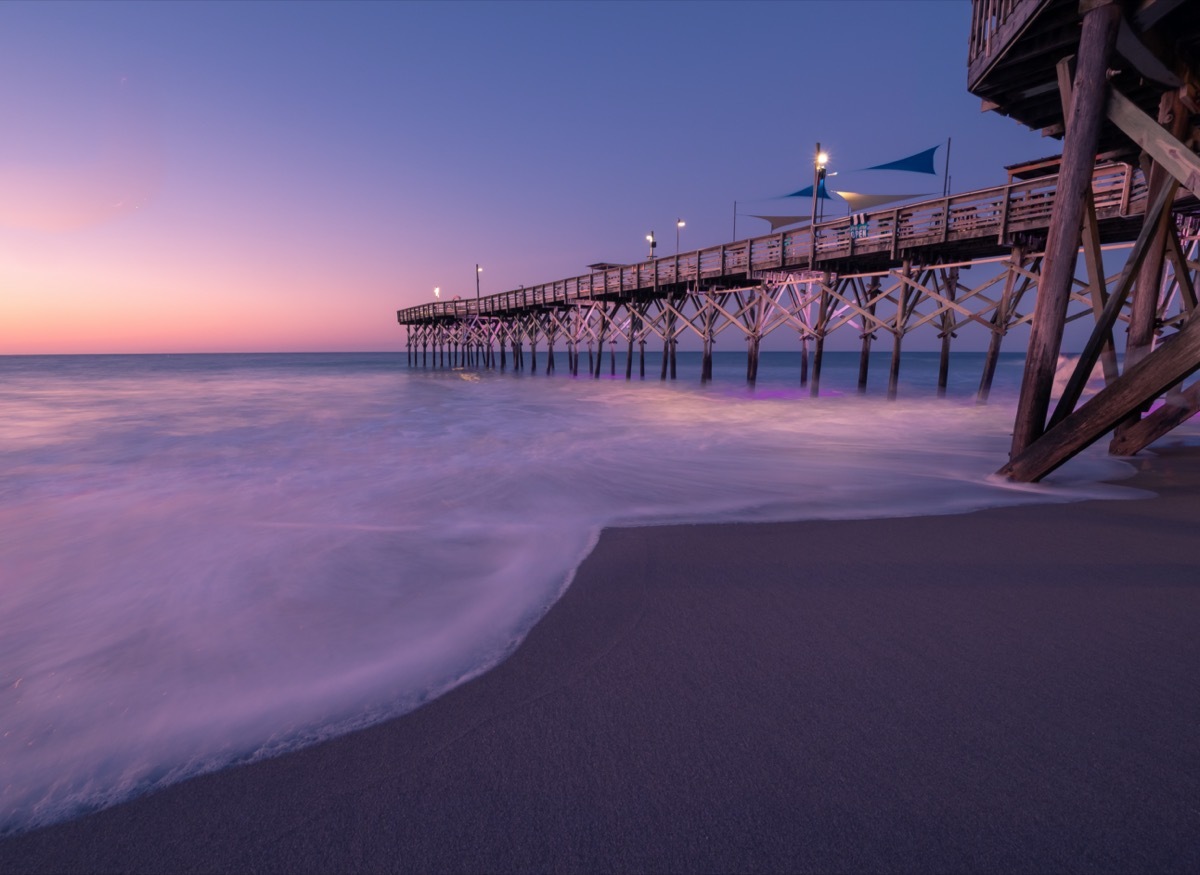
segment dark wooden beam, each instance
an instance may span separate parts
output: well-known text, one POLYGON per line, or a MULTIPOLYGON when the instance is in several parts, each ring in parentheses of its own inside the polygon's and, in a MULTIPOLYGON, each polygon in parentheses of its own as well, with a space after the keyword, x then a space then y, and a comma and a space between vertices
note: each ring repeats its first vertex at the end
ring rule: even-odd
POLYGON ((1196 196, 1200 198, 1200 158, 1128 98, 1113 89, 1108 98, 1107 115, 1114 123, 1169 173, 1196 196))
POLYGON ((1114 428, 1130 411, 1150 402, 1169 388, 1185 379, 1200 368, 1200 320, 1191 320, 1182 329, 1060 423, 1018 454, 996 473, 1016 482, 1037 482, 1114 428))
POLYGON ((1043 270, 1027 354, 1013 436, 1012 453, 1014 459, 1039 438, 1044 431, 1080 240, 1085 191, 1089 190, 1108 88, 1106 72, 1122 10, 1111 2, 1091 8, 1084 17, 1058 191, 1052 211, 1043 270))
POLYGON ((1168 393, 1163 405, 1140 420, 1119 432, 1110 443, 1109 452, 1114 455, 1126 456, 1133 455, 1167 433, 1188 420, 1200 410, 1200 381, 1179 393, 1168 393))

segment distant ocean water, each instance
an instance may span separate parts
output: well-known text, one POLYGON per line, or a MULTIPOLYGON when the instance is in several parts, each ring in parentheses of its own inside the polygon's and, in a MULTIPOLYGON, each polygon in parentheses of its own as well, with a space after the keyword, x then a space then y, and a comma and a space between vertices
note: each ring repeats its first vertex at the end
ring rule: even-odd
POLYGON ((698 353, 681 353, 678 381, 659 382, 659 357, 649 356, 646 381, 626 382, 620 355, 615 379, 570 378, 560 352, 557 375, 409 369, 404 354, 0 357, 0 835, 60 820, 208 770, 272 755, 410 710, 501 661, 561 594, 604 526, 686 522, 852 518, 960 512, 989 506, 1142 495, 1099 480, 1124 476, 1131 468, 1095 448, 1059 470, 1046 486, 1014 489, 987 480, 1005 460, 1022 357, 1003 356, 989 406, 974 405, 982 355, 955 355, 949 398, 935 398, 937 354, 906 355, 898 401, 885 402, 887 354, 874 357, 870 395, 855 393, 858 353, 828 354, 819 399, 800 388, 798 355, 766 352, 755 390, 744 386, 744 355, 718 355, 714 382, 700 386, 698 353))

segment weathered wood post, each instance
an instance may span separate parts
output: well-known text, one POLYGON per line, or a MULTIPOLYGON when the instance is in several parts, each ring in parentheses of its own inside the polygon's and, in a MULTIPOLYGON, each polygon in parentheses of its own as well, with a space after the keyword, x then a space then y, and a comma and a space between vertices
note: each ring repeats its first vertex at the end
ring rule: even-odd
POLYGON ((625 371, 625 379, 629 382, 632 378, 632 370, 634 345, 635 323, 636 318, 635 311, 635 305, 631 301, 626 303, 626 308, 629 318, 625 371))
POLYGON ((639 356, 639 378, 645 380, 645 355, 646 339, 645 316, 647 305, 644 303, 638 307, 638 334, 639 356))
POLYGON ((1011 456, 1018 455, 1044 433, 1080 240, 1085 192, 1091 188, 1099 134, 1104 115, 1108 86, 1106 74, 1122 11, 1112 0, 1094 0, 1084 11, 1070 113, 1066 119, 1062 163, 1049 228, 1042 273, 1031 330, 1013 434, 1011 456))
MULTIPOLYGON (((860 337, 861 343, 858 380, 857 386, 859 394, 865 394, 867 390, 868 374, 872 342, 875 338, 873 331, 873 325, 869 324, 868 319, 864 318, 863 323, 864 330, 860 337)), ((870 285, 866 292, 867 300, 864 308, 871 317, 875 315, 880 284, 879 277, 872 277, 870 285)))
MULTIPOLYGON (((951 347, 951 341, 954 337, 953 330, 954 315, 952 310, 948 308, 942 311, 940 339, 941 344, 937 390, 938 397, 945 397, 947 391, 949 362, 951 347)), ((949 301, 954 302, 956 294, 958 281, 958 267, 952 267, 947 271, 943 271, 943 277, 944 297, 949 301)))
MULTIPOLYGON (((1126 369, 1132 367, 1150 351, 1154 341, 1158 303, 1161 287, 1168 225, 1173 219, 1171 209, 1166 209, 1161 214, 1138 273, 1130 302, 1129 322, 1124 364, 1126 369)), ((1179 139, 1187 133, 1189 115, 1179 100, 1177 91, 1168 91, 1161 96, 1158 122, 1171 130, 1172 136, 1179 139)), ((1151 159, 1151 166, 1147 190, 1147 200, 1151 203, 1171 179, 1170 173, 1159 163, 1151 159)))
POLYGON ((713 373, 713 349, 715 340, 714 329, 716 310, 714 303, 711 299, 711 290, 706 296, 703 308, 703 319, 701 383, 706 383, 712 379, 713 373))
POLYGON ((808 384, 809 376, 809 337, 807 333, 802 333, 800 338, 801 348, 800 373, 800 386, 803 387, 808 384))
POLYGON ((823 359, 824 344, 829 315, 830 295, 828 289, 828 285, 830 281, 830 273, 826 271, 820 283, 820 289, 817 321, 814 327, 815 339, 812 380, 810 393, 811 397, 819 397, 820 382, 823 359))
POLYGON ((579 311, 578 307, 573 307, 568 311, 567 320, 568 370, 570 376, 578 376, 578 357, 579 311))
POLYGON ((604 341, 608 318, 607 309, 602 303, 600 306, 600 322, 597 340, 597 354, 593 376, 594 380, 600 378, 603 361, 604 341))
MULTIPOLYGON (((898 378, 900 369, 901 349, 908 313, 908 303, 910 294, 915 294, 910 288, 908 281, 902 281, 899 285, 897 312, 893 334, 893 349, 890 366, 887 396, 888 400, 895 400, 898 393, 898 378)), ((911 258, 904 258, 902 270, 902 277, 906 280, 911 277, 912 269, 911 258)))
POLYGON ((673 308, 669 322, 670 358, 670 379, 674 381, 677 377, 677 354, 678 336, 679 330, 676 323, 677 319, 673 308))
MULTIPOLYGON (((1126 370, 1134 366, 1152 350, 1156 334, 1158 310, 1169 225, 1173 220, 1171 208, 1163 209, 1150 240, 1135 283, 1131 299, 1124 364, 1126 370)), ((1179 99, 1178 91, 1168 91, 1162 95, 1157 121, 1165 128, 1169 128, 1172 136, 1179 140, 1185 136, 1189 127, 1190 115, 1179 99)), ((1158 161, 1152 161, 1149 175, 1147 197, 1149 202, 1154 200, 1165 186, 1173 182, 1171 175, 1158 161)), ((1114 443, 1120 445, 1128 429, 1139 421, 1142 411, 1138 410, 1120 423, 1115 430, 1114 443)))
POLYGON ((1012 247, 1001 298, 993 314, 992 329, 977 396, 977 404, 986 404, 989 396, 1003 339, 1007 332, 1013 305, 1013 297, 1018 274, 1024 263, 1024 248, 1019 244, 1012 247))
POLYGON ((746 321, 748 329, 746 338, 747 342, 747 383, 751 386, 755 385, 759 363, 760 343, 761 336, 760 329, 761 306, 756 288, 752 288, 747 291, 750 302, 746 309, 747 316, 746 321))

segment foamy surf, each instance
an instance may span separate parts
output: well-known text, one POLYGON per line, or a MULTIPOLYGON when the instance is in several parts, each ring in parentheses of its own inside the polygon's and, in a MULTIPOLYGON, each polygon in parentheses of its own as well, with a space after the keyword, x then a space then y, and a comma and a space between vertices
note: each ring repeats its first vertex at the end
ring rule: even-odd
POLYGON ((278 753, 412 709, 501 661, 557 599, 603 526, 941 514, 1009 504, 1140 496, 1111 482, 1132 470, 1095 449, 1065 466, 1045 485, 1017 490, 988 478, 1006 457, 1012 410, 999 383, 988 407, 975 406, 964 381, 948 400, 928 397, 929 368, 918 356, 908 368, 908 393, 895 402, 853 394, 854 354, 826 361, 824 379, 831 395, 813 399, 794 383, 794 359, 766 356, 756 391, 742 387, 732 356, 711 385, 575 378, 407 370, 398 356, 308 356, 97 357, 3 360, 0 413, 0 830, 14 832, 62 819, 210 769, 278 753))

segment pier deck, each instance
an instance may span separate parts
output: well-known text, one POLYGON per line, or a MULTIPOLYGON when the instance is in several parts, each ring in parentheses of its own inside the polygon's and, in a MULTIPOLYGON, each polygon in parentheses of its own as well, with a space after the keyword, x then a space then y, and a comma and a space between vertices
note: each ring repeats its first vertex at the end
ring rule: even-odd
MULTIPOLYGON (((925 264, 984 261, 1009 256, 1015 241, 1032 254, 1044 240, 1057 192, 1057 174, 864 214, 866 223, 847 217, 816 225, 816 247, 811 227, 780 232, 535 285, 474 299, 443 301, 398 310, 399 324, 418 325, 478 316, 510 317, 535 309, 569 306, 581 301, 619 301, 630 297, 669 296, 695 286, 730 289, 760 284, 756 272, 799 272, 828 271, 834 274, 880 274, 908 263, 925 264)), ((1092 186, 1102 244, 1132 241, 1137 235, 1145 208, 1146 186, 1141 173, 1131 164, 1110 162, 1096 166, 1092 186)))

